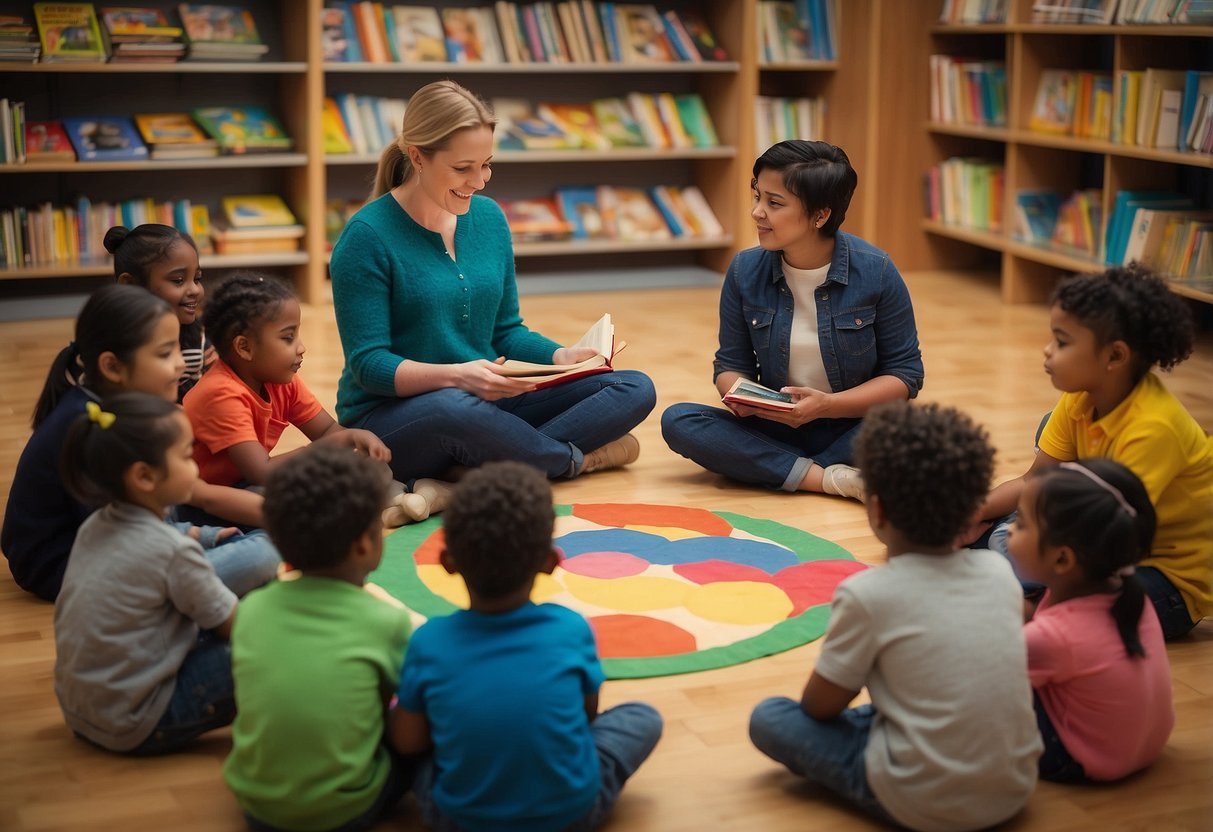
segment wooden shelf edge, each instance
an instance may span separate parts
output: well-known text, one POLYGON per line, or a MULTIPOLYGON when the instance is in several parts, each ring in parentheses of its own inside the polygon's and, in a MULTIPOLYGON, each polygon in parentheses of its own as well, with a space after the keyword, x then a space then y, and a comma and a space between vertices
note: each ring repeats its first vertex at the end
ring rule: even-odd
POLYGON ((553 241, 515 242, 514 248, 516 257, 556 256, 584 254, 650 252, 676 250, 706 250, 724 248, 732 245, 732 235, 708 238, 696 237, 677 237, 661 240, 629 241, 613 240, 591 241, 553 241))
POLYGON ((740 68, 740 63, 732 61, 711 61, 707 62, 682 62, 639 64, 607 63, 534 63, 522 64, 500 63, 495 64, 481 63, 477 64, 442 62, 404 63, 328 62, 323 65, 324 73, 331 74, 550 74, 584 73, 603 74, 611 73, 632 74, 736 73, 740 68))
POLYGON ((1155 161, 1192 167, 1213 168, 1213 154, 1208 154, 1141 147, 1098 140, 1053 135, 1029 130, 1020 129, 1009 131, 1008 141, 1032 146, 1047 147, 1077 152, 1084 152, 1155 161))
POLYGON ((922 219, 922 227, 924 231, 975 245, 980 247, 998 251, 1004 251, 1009 241, 1006 237, 998 233, 989 232, 950 224, 930 219, 922 219))
POLYGON ((1011 139, 1012 133, 1007 127, 992 127, 928 121, 925 128, 930 132, 940 134, 976 138, 1002 142, 1006 142, 1011 139))
MULTIPOLYGON (((84 262, 66 262, 29 267, 7 268, 0 267, 0 280, 103 276, 113 275, 113 264, 108 260, 84 262)), ((199 258, 202 268, 256 268, 299 265, 309 262, 306 251, 293 252, 276 252, 260 254, 203 255, 199 258)))
MULTIPOLYGON (((713 148, 645 149, 640 148, 605 151, 576 149, 541 151, 525 151, 505 150, 496 152, 493 158, 494 162, 529 163, 576 162, 613 162, 658 161, 678 159, 733 159, 737 154, 736 148, 731 146, 721 146, 713 148)), ((331 166, 366 165, 378 164, 379 154, 331 154, 325 156, 325 164, 331 166)), ((0 166, 0 171, 4 171, 4 166, 0 166)))
POLYGON ((304 74, 307 70, 307 62, 228 62, 182 61, 170 63, 114 63, 92 62, 36 63, 0 62, 0 73, 76 73, 80 74, 103 73, 167 74, 245 74, 254 73, 277 74, 304 74))
POLYGON ((0 164, 0 173, 14 174, 19 173, 85 173, 94 172, 205 169, 261 168, 268 167, 301 167, 307 164, 307 155, 292 153, 287 154, 268 153, 210 157, 204 157, 163 160, 96 162, 31 163, 21 164, 0 164))
POLYGON ((1213 285, 1208 289, 1204 289, 1193 286, 1174 280, 1168 280, 1168 284, 1171 291, 1178 295, 1213 305, 1213 285))
POLYGON ((1012 31, 1011 25, 1004 23, 985 23, 963 24, 937 23, 930 28, 931 34, 1005 34, 1012 31))
POLYGON ((759 62, 758 67, 759 71, 775 71, 779 72, 786 71, 834 71, 840 67, 840 62, 836 60, 800 60, 796 61, 781 61, 759 62))
POLYGON ((1032 23, 1023 23, 1009 24, 1005 27, 1008 32, 1030 34, 1097 35, 1141 36, 1202 37, 1213 37, 1213 27, 1185 24, 1066 24, 1032 23))

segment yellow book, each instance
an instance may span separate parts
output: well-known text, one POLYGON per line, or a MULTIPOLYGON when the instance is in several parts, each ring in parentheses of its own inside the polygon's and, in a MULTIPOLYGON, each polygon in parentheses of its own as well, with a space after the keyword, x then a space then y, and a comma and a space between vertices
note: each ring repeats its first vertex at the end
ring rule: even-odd
POLYGON ((326 98, 321 116, 324 150, 325 154, 348 154, 353 152, 353 146, 336 102, 334 98, 326 98))
POLYGON ((201 254, 208 254, 213 252, 212 236, 213 234, 208 207, 204 204, 192 204, 190 208, 190 220, 191 234, 201 254))
POLYGON ((1142 75, 1142 71, 1126 71, 1124 81, 1124 105, 1122 115, 1120 138, 1121 143, 1132 145, 1137 145, 1136 131, 1142 75))
POLYGON ((52 212, 52 228, 54 252, 53 259, 57 261, 69 260, 69 252, 65 230, 65 226, 63 209, 59 208, 55 208, 52 212))
POLYGON ((223 212, 229 224, 235 228, 243 228, 290 225, 296 224, 297 220, 280 196, 271 194, 253 195, 223 197, 221 201, 223 212))

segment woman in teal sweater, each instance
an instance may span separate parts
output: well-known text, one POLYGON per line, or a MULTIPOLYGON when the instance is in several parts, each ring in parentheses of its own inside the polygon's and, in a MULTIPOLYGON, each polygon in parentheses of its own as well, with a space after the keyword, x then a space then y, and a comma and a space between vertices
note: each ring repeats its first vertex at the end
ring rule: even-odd
POLYGON ((630 431, 646 417, 656 402, 651 379, 638 371, 618 371, 590 376, 540 390, 531 383, 499 374, 500 357, 539 363, 572 363, 590 357, 594 350, 566 348, 525 327, 519 311, 511 236, 502 211, 492 200, 478 195, 490 178, 495 118, 481 99, 452 81, 438 81, 419 89, 410 100, 400 135, 382 154, 371 199, 349 222, 332 253, 331 270, 336 318, 346 360, 338 388, 337 414, 342 425, 374 431, 390 447, 395 477, 414 484, 400 504, 400 521, 421 519, 444 508, 450 487, 439 478, 454 466, 474 467, 491 460, 508 459, 530 463, 552 477, 569 477, 633 462, 640 450, 630 431))

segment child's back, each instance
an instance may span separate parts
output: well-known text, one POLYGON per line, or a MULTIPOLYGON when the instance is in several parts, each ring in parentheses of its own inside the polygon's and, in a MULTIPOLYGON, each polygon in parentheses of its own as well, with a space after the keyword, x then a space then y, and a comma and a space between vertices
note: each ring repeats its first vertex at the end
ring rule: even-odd
POLYGON ((890 559, 887 566, 852 575, 837 588, 831 613, 830 630, 816 670, 835 683, 856 691, 866 684, 877 714, 864 755, 869 785, 884 808, 899 821, 916 829, 971 829, 1007 819, 1021 807, 1034 788, 1039 740, 1033 715, 1022 633, 1022 590, 1005 558, 986 550, 962 550, 946 556, 906 553, 890 559))

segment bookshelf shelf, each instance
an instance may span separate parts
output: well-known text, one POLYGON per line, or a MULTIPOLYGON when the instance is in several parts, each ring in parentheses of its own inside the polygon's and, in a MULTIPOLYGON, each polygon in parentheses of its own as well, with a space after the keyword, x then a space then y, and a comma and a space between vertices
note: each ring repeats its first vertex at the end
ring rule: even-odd
POLYGON ((1020 144, 1104 155, 1111 157, 1121 157, 1148 160, 1169 164, 1205 168, 1213 168, 1213 155, 1196 153, 1165 150, 1086 139, 1058 136, 1027 130, 1017 130, 1012 133, 1013 140, 1020 144))
POLYGON ((28 63, 0 62, 0 73, 71 74, 193 74, 305 74, 309 65, 305 62, 192 62, 184 61, 173 63, 124 64, 120 63, 28 63))
POLYGON ((367 74, 484 75, 536 74, 541 75, 590 74, 596 75, 611 74, 676 75, 691 74, 736 74, 740 68, 740 63, 729 61, 698 63, 687 62, 643 64, 599 63, 549 63, 511 64, 428 62, 411 64, 399 63, 328 62, 323 65, 326 74, 367 74))
POLYGON ((1005 128, 988 127, 940 122, 926 122, 926 130, 938 134, 984 139, 992 141, 1007 142, 1012 138, 1012 132, 1005 128))
MULTIPOLYGON (((520 163, 524 164, 543 163, 621 162, 663 160, 730 159, 737 155, 736 148, 729 146, 710 148, 686 148, 667 150, 644 148, 624 148, 606 151, 586 150, 519 151, 513 150, 498 151, 493 158, 495 163, 520 163)), ((336 154, 325 156, 325 164, 330 166, 353 165, 376 165, 379 158, 377 154, 336 154)))
POLYGON ((191 170, 250 168, 300 167, 308 163, 307 154, 285 154, 265 154, 166 160, 137 161, 0 164, 0 174, 35 173, 82 173, 124 171, 191 170))
MULTIPOLYGON (((63 262, 32 267, 12 268, 0 268, 0 280, 63 277, 85 277, 113 275, 112 260, 106 260, 63 262)), ((300 251, 259 254, 227 255, 201 255, 200 264, 203 269, 259 268, 304 265, 308 260, 307 252, 300 251)))
POLYGON ((679 237, 662 240, 636 241, 611 240, 593 241, 551 241, 519 242, 514 245, 515 255, 519 257, 536 257, 587 254, 655 252, 675 250, 688 251, 726 249, 734 243, 731 235, 712 238, 693 238, 679 237))
POLYGON ((836 71, 840 66, 840 62, 836 60, 813 60, 811 61, 796 61, 764 62, 759 64, 759 70, 779 72, 786 71, 802 72, 823 71, 836 71))

